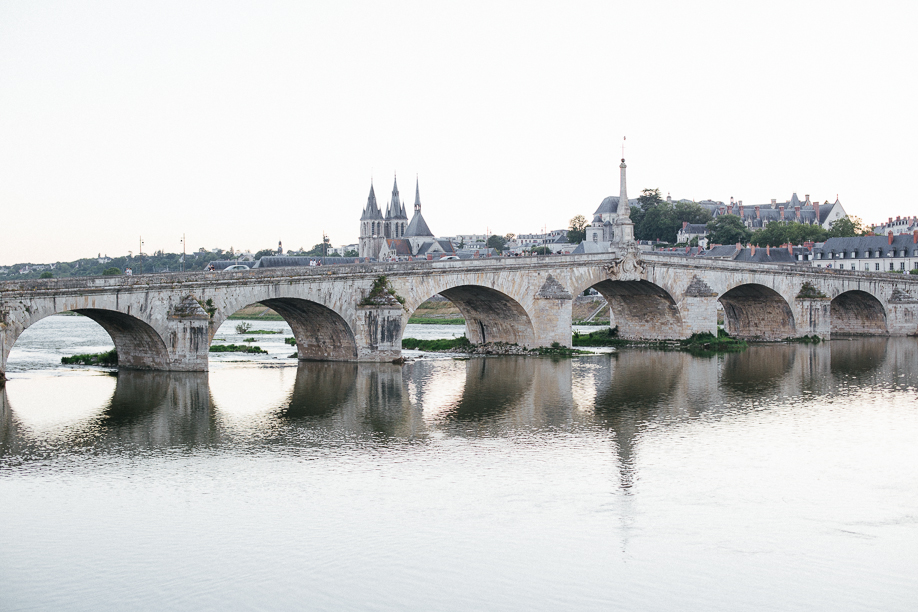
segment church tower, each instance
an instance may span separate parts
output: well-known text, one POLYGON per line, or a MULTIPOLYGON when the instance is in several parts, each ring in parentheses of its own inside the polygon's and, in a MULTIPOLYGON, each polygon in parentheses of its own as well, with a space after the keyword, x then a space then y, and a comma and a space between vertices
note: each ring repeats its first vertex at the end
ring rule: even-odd
POLYGON ((384 240, 385 221, 378 206, 372 181, 367 203, 360 218, 360 231, 358 245, 359 257, 363 258, 367 257, 374 258, 378 256, 384 240))

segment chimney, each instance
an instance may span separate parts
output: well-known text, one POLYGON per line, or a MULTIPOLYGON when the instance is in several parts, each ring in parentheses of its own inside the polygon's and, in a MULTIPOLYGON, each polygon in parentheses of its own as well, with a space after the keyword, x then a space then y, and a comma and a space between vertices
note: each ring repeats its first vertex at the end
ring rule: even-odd
POLYGON ((800 222, 801 214, 800 216, 800 211, 801 209, 799 205, 797 205, 793 208, 795 208, 795 218, 797 222, 800 222))
POLYGON ((772 208, 776 208, 777 204, 777 203, 776 199, 771 199, 771 204, 772 208))
POLYGON ((683 221, 683 225, 682 226, 683 230, 685 230, 688 224, 688 222, 687 221, 683 221))
POLYGON ((815 214, 815 219, 814 223, 817 224, 821 224, 819 207, 819 203, 814 201, 813 206, 815 214))
POLYGON ((737 242, 736 244, 736 248, 737 250, 741 250, 742 248, 742 246, 740 242, 737 242))
POLYGON ((754 258, 756 246, 755 244, 751 244, 750 246, 751 252, 751 256, 753 256, 754 258))
POLYGON ((739 216, 742 218, 744 218, 744 208, 741 200, 738 203, 739 212, 739 216))
POLYGON ((760 219, 760 206, 755 206, 755 213, 756 219, 760 219))
POLYGON ((918 230, 914 230, 913 233, 913 244, 918 244, 918 230))
POLYGON ((888 244, 891 245, 893 244, 894 236, 892 231, 889 231, 888 234, 888 244))
POLYGON ((770 257, 770 245, 766 245, 766 255, 770 257))
POLYGON ((812 203, 810 201, 810 195, 808 194, 805 195, 805 200, 804 205, 812 203))
POLYGON ((780 206, 779 209, 779 216, 782 221, 784 220, 784 206, 780 206))
POLYGON ((788 251, 792 256, 794 252, 793 247, 791 243, 788 243, 787 246, 788 251))

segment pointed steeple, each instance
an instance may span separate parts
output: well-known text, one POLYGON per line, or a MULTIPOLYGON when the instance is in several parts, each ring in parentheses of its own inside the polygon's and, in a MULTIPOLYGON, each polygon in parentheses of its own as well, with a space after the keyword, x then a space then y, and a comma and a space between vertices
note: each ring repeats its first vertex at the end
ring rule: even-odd
POLYGON ((420 212, 421 208, 421 205, 419 193, 419 180, 420 179, 416 178, 416 195, 414 205, 414 212, 420 212))
POLYGON ((372 181, 371 179, 371 186, 367 202, 360 220, 383 219, 382 214, 378 206, 372 181))
POLYGON ((392 194, 386 214, 386 219, 396 218, 401 217, 402 205, 400 201, 400 197, 397 185, 397 175, 394 180, 392 194))

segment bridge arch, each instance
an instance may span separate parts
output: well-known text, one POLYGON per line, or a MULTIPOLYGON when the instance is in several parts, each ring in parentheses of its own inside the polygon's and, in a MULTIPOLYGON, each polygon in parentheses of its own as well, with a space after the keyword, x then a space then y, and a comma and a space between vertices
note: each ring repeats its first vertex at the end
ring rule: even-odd
POLYGON ((12 334, 8 333, 3 348, 1 371, 5 370, 7 359, 15 343, 26 330, 48 317, 70 311, 83 315, 101 326, 110 336, 117 352, 119 368, 132 369, 148 369, 153 370, 168 369, 171 361, 167 345, 159 332, 148 323, 134 316, 115 310, 100 308, 60 308, 34 315, 12 334))
POLYGON ((796 326, 792 310, 786 299, 778 292, 764 285, 753 283, 737 285, 720 295, 718 299, 724 308, 725 328, 728 333, 738 338, 762 340, 779 340, 796 336, 796 326))
MULTIPOLYGON (((281 316, 290 327, 296 340, 298 359, 305 361, 352 361, 357 359, 358 355, 355 335, 350 325, 338 312, 326 305, 302 298, 285 297, 263 299, 249 303, 230 306, 224 310, 221 324, 237 311, 254 304, 261 304, 271 309, 281 316)), ((211 328, 209 341, 212 342, 220 325, 215 325, 211 328)))
MULTIPOLYGON (((466 322, 466 335, 470 342, 477 344, 497 342, 531 347, 536 345, 535 329, 529 314, 519 301, 505 293, 486 286, 468 284, 455 286, 440 290, 438 294, 452 302, 464 317, 466 322)), ((429 294, 415 304, 403 319, 407 321, 420 304, 430 298, 429 294)))
POLYGON ((831 334, 836 335, 884 335, 888 333, 887 322, 887 313, 879 299, 869 293, 859 290, 851 290, 841 293, 832 300, 830 305, 831 323, 831 334))
POLYGON ((617 326, 619 335, 623 338, 649 340, 675 339, 684 338, 684 329, 683 320, 679 308, 671 294, 665 288, 646 280, 602 280, 587 287, 581 288, 578 293, 590 288, 596 289, 610 305, 610 325, 617 326))

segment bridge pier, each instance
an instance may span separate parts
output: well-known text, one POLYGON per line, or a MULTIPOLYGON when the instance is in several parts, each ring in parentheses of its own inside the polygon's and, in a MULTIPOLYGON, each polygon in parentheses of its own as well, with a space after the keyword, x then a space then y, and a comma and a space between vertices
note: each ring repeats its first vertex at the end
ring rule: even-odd
POLYGON ((557 343, 566 348, 572 348, 572 320, 573 296, 556 280, 550 274, 547 279, 535 297, 533 302, 532 323, 535 334, 534 348, 543 347, 550 347, 553 343, 557 343))
POLYGON ((357 347, 357 353, 356 357, 358 361, 382 362, 395 360, 401 357, 401 342, 403 331, 403 318, 404 312, 402 305, 393 299, 390 303, 379 304, 370 306, 362 305, 357 307, 356 326, 354 330, 354 337, 357 347))
POLYGON ((830 300, 826 298, 798 298, 794 300, 796 331, 796 337, 811 336, 817 335, 823 340, 831 339, 832 327, 832 320, 830 300))

